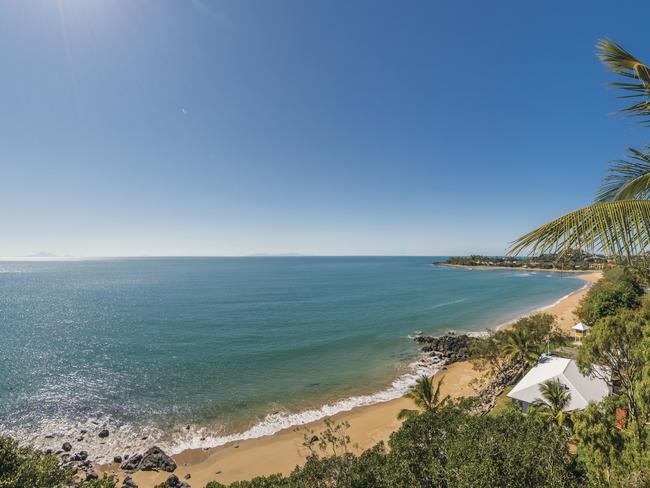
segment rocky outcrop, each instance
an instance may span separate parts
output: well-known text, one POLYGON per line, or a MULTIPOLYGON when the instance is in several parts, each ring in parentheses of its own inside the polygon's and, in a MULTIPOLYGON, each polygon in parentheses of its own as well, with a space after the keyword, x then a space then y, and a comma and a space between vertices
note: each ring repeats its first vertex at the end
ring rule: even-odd
POLYGON ((176 463, 163 451, 159 447, 155 446, 148 450, 143 454, 138 454, 131 457, 128 460, 121 464, 121 468, 125 471, 130 472, 134 472, 139 470, 144 471, 162 471, 173 472, 177 467, 176 463))
POLYGON ((422 345, 422 351, 429 354, 434 358, 446 364, 450 364, 455 362, 467 360, 469 355, 469 347, 476 338, 463 334, 456 334, 451 333, 441 336, 427 336, 419 335, 414 338, 415 342, 422 345))

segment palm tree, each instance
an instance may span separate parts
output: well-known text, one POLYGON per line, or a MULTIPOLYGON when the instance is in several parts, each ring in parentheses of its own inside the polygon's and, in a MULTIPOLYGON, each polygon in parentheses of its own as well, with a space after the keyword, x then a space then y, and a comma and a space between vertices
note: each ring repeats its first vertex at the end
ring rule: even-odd
POLYGON ((440 379, 435 387, 433 385, 434 376, 421 376, 417 381, 413 389, 406 394, 407 397, 413 400, 416 405, 420 410, 402 409, 398 415, 398 420, 416 415, 420 411, 426 411, 433 412, 437 411, 445 405, 450 398, 449 394, 440 400, 440 390, 444 377, 440 379))
POLYGON ((504 344, 501 347, 501 354, 512 364, 517 364, 521 365, 524 371, 534 362, 538 359, 540 352, 537 344, 534 343, 528 332, 524 329, 511 329, 506 335, 504 344))
MULTIPOLYGON (((511 254, 519 254, 526 250, 530 254, 556 253, 560 255, 572 249, 582 249, 624 258, 630 261, 632 256, 643 254, 650 243, 650 145, 641 151, 629 148, 630 160, 619 160, 614 162, 593 204, 561 216, 517 239, 507 251, 511 254)), ((625 93, 620 98, 632 99, 634 103, 620 110, 624 114, 641 117, 644 125, 650 125, 650 68, 613 41, 602 39, 597 42, 597 55, 609 70, 629 80, 610 83, 625 93)))
POLYGON ((550 380, 543 383, 540 387, 543 400, 539 400, 534 404, 538 408, 537 412, 551 421, 556 422, 559 427, 565 426, 567 419, 567 415, 564 409, 568 404, 571 398, 570 392, 557 380, 550 380))

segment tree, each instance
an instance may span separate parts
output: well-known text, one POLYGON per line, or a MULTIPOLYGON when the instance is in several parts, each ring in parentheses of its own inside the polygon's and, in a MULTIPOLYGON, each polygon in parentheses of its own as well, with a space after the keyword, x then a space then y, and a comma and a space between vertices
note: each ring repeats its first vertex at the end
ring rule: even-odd
POLYGON ((509 362, 521 365, 523 372, 527 370, 531 364, 537 360, 540 354, 540 345, 534 342, 530 333, 525 328, 519 328, 511 330, 506 336, 505 341, 501 348, 501 353, 509 362))
POLYGON ((517 320, 512 326, 512 330, 519 331, 525 331, 529 341, 539 346, 549 341, 560 342, 565 337, 561 331, 556 328, 556 317, 550 314, 538 313, 517 320))
MULTIPOLYGON (((516 240, 509 249, 509 254, 518 254, 526 250, 533 254, 552 252, 562 253, 575 248, 606 253, 610 255, 622 257, 631 262, 633 257, 644 253, 650 242, 650 201, 648 197, 650 190, 650 146, 641 151, 629 149, 632 159, 616 161, 604 181, 595 203, 586 207, 568 213, 532 231, 516 240)), ((613 86, 624 91, 622 98, 632 98, 634 103, 620 110, 624 114, 642 117, 647 124, 650 113, 650 68, 613 41, 602 39, 597 42, 597 54, 605 66, 615 73, 626 78, 625 82, 612 82, 613 86)))
POLYGON ((586 479, 588 486, 598 487, 602 486, 618 488, 650 486, 650 461, 648 452, 637 439, 631 428, 621 428, 616 419, 616 410, 624 404, 620 397, 612 396, 605 399, 598 404, 591 404, 584 410, 575 412, 572 416, 574 438, 577 448, 577 464, 586 479))
POLYGON ((534 413, 541 416, 547 423, 553 422, 560 427, 565 426, 568 418, 564 409, 570 401, 571 395, 567 388, 557 380, 548 380, 541 385, 540 389, 543 400, 539 400, 534 404, 535 408, 534 413))
POLYGON ((644 291, 635 277, 628 271, 621 268, 616 268, 605 273, 604 277, 590 288, 581 301, 576 313, 583 322, 592 325, 601 318, 613 315, 621 309, 639 307, 644 291))
POLYGON ((626 399, 631 421, 636 421, 638 417, 637 401, 635 395, 635 386, 640 379, 645 362, 644 353, 642 346, 644 337, 649 333, 649 325, 647 321, 633 310, 623 309, 613 316, 605 317, 597 321, 588 334, 583 340, 578 352, 577 363, 581 371, 585 374, 593 374, 610 383, 614 381, 618 382, 626 399))
MULTIPOLYGON (((408 392, 405 396, 413 400, 417 407, 423 411, 435 412, 444 406, 450 398, 449 394, 440 400, 440 389, 445 377, 443 377, 438 381, 435 387, 433 386, 434 376, 422 376, 417 381, 413 389, 408 392)), ((415 410, 403 409, 398 413, 398 419, 403 419, 419 413, 415 410)))
POLYGON ((16 441, 8 437, 0 437, 0 487, 15 488, 32 488, 36 487, 55 488, 66 486, 72 481, 72 472, 59 467, 59 460, 54 454, 48 454, 26 447, 20 447, 16 441))

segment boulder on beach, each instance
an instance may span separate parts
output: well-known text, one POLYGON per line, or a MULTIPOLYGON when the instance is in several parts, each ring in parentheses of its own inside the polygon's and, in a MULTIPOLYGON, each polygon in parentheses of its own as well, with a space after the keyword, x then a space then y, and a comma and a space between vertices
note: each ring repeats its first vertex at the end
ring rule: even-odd
POLYGON ((171 475, 165 482, 163 486, 167 488, 191 488, 191 486, 185 482, 181 482, 177 476, 175 475, 171 475))
POLYGON ((109 436, 109 430, 107 429, 103 429, 99 432, 98 437, 103 438, 105 438, 109 436))
POLYGON ((131 477, 127 476, 124 480, 123 483, 122 488, 138 488, 138 485, 133 481, 131 477))
POLYGON ((144 471, 161 471, 173 472, 177 467, 176 463, 163 451, 159 447, 155 446, 148 450, 143 454, 138 454, 131 456, 128 460, 121 464, 121 468, 125 471, 130 472, 134 472, 139 470, 144 471))

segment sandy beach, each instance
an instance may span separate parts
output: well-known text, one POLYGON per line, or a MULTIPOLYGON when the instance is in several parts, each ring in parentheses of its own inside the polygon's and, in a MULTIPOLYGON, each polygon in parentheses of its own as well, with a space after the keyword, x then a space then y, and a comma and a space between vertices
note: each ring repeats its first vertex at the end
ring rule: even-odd
MULTIPOLYGON (((223 483, 276 473, 287 474, 304 461, 309 452, 303 445, 305 433, 311 430, 317 434, 324 429, 324 419, 304 426, 287 429, 271 436, 237 442, 206 450, 189 450, 173 456, 179 467, 174 473, 181 479, 187 474, 191 475, 190 484, 195 487, 202 487, 210 481, 218 481, 223 483)), ((398 429, 401 423, 396 416, 402 408, 413 408, 412 402, 404 397, 382 403, 357 408, 331 417, 335 423, 347 421, 350 425, 348 432, 355 452, 359 452, 372 446, 381 441, 387 441, 391 433, 398 429)), ((437 375, 446 377, 441 391, 455 398, 472 395, 480 379, 480 375, 469 362, 459 362, 443 368, 437 375)), ((558 316, 558 326, 570 333, 570 327, 575 324, 574 310, 587 290, 586 286, 542 311, 558 316)), ((131 476, 140 488, 149 488, 167 479, 170 473, 138 472, 131 476)), ((590 285, 601 277, 600 271, 580 274, 580 278, 590 285)), ((102 467, 102 472, 115 473, 122 479, 123 475, 116 464, 102 467)))

